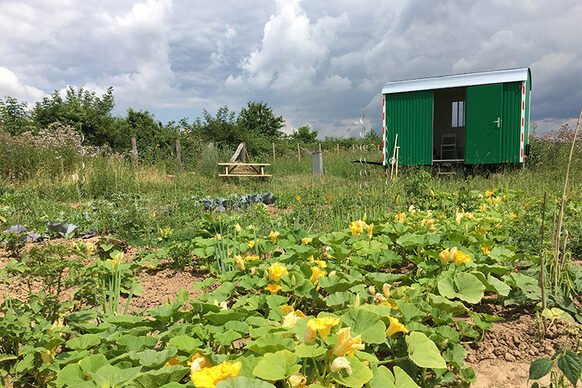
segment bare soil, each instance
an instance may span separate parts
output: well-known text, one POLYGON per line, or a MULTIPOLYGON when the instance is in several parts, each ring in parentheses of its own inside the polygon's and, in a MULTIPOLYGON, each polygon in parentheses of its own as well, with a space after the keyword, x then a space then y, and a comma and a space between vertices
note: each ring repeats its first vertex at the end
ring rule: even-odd
MULTIPOLYGON (((505 388, 526 387, 530 362, 542 357, 552 357, 556 351, 564 345, 568 332, 581 332, 581 325, 560 322, 556 322, 549 328, 545 338, 540 338, 533 306, 512 308, 500 306, 493 301, 486 299, 474 307, 476 311, 502 317, 504 321, 496 322, 479 343, 466 346, 467 353, 466 362, 475 369, 477 382, 471 386, 478 388, 501 387, 505 388)), ((210 276, 193 270, 180 271, 162 266, 158 269, 144 271, 139 278, 144 291, 142 295, 133 297, 130 306, 130 312, 161 305, 171 300, 180 289, 185 289, 195 297, 203 291, 193 292, 192 285, 210 276)), ((27 288, 23 283, 13 282, 6 285, 9 296, 24 299, 28 296, 27 288)), ((0 268, 4 267, 10 259, 7 251, 0 249, 0 268)), ((126 254, 128 261, 134 258, 139 249, 130 246, 126 254)), ((40 291, 40 283, 33 286, 33 292, 40 291)), ((62 297, 69 297, 72 290, 68 290, 62 297)), ((4 302, 4 291, 0 295, 0 303, 4 302)), ((572 342, 576 335, 570 335, 570 347, 572 342)), ((543 379, 540 383, 548 383, 543 379)))

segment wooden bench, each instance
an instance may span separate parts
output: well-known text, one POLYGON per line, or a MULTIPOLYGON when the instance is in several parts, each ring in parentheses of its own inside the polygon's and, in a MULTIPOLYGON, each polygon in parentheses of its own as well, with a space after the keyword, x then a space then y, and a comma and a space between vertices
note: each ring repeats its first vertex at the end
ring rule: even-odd
POLYGON ((253 177, 268 178, 273 176, 270 174, 265 174, 265 167, 271 165, 268 163, 250 163, 231 162, 227 163, 218 163, 218 166, 225 168, 225 173, 218 174, 221 177, 253 177), (234 171, 237 169, 238 167, 238 171, 234 171))

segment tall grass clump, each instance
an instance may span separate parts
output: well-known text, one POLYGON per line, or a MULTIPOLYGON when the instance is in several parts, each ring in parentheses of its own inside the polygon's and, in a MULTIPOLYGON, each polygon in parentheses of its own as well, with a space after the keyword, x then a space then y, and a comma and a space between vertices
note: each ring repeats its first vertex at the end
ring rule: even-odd
MULTIPOLYGON (((56 122, 50 125, 45 129, 36 134, 29 131, 25 132, 18 136, 14 136, 6 132, 0 133, 0 173, 5 180, 22 181, 38 176, 53 178, 67 174, 71 174, 78 169, 83 153, 80 134, 72 128, 56 122)), ((94 150, 89 150, 89 153, 94 153, 94 150)))
POLYGON ((129 193, 135 191, 136 185, 135 173, 135 168, 130 161, 126 160, 123 155, 118 154, 108 155, 104 155, 98 156, 91 159, 88 164, 85 173, 86 181, 84 185, 84 189, 87 195, 94 198, 105 197, 120 193, 129 193))
POLYGON ((215 145, 211 143, 202 148, 197 165, 197 171, 200 175, 208 177, 216 177, 218 170, 218 163, 227 162, 234 152, 232 150, 215 146, 215 145))

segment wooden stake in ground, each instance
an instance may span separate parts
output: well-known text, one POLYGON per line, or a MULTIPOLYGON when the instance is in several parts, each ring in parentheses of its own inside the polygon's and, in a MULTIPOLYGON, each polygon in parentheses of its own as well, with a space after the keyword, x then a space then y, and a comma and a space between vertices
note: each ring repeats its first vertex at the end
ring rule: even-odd
MULTIPOLYGON (((567 165, 565 178, 563 192, 562 194, 560 210, 558 220, 554 250, 554 255, 556 268, 555 272, 557 273, 558 259, 560 242, 561 232, 565 202, 570 168, 576 140, 580 124, 582 117, 582 108, 581 108, 574 135, 571 148, 567 165)), ((557 278, 556 281, 556 287, 557 285, 557 278)))
MULTIPOLYGON (((544 248, 544 233, 545 223, 546 201, 546 194, 544 191, 544 196, 542 212, 541 240, 540 253, 540 284, 542 300, 542 311, 546 309, 545 279, 545 271, 544 248)), ((543 335, 545 336, 547 328, 545 320, 542 316, 543 335)))
POLYGON ((297 143, 297 150, 298 158, 298 162, 301 162, 301 158, 300 147, 299 143, 297 143))
POLYGON ((320 152, 322 152, 321 143, 318 143, 319 151, 320 152))
POLYGON ((180 140, 178 139, 176 139, 176 155, 178 163, 179 171, 180 173, 183 172, 183 167, 181 155, 181 147, 180 140))
POLYGON ((138 153, 136 139, 137 138, 133 137, 131 139, 132 147, 132 151, 131 151, 133 159, 134 159, 134 163, 137 167, 138 161, 138 153))
POLYGON ((273 162, 275 162, 275 144, 273 141, 272 145, 273 155, 273 162))
POLYGON ((339 154, 339 143, 336 143, 336 153, 339 154))

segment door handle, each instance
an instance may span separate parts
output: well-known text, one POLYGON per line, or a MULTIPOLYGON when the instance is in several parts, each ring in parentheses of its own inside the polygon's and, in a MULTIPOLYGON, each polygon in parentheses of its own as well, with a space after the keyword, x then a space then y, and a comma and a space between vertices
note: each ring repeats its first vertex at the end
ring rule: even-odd
POLYGON ((493 123, 495 123, 498 129, 499 127, 500 129, 501 120, 500 116, 499 118, 498 116, 497 120, 493 121, 493 123))

